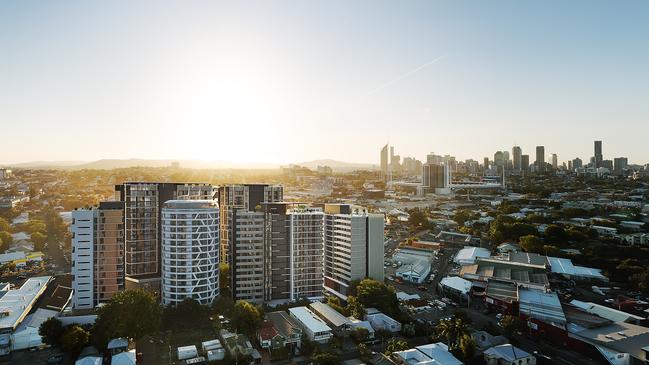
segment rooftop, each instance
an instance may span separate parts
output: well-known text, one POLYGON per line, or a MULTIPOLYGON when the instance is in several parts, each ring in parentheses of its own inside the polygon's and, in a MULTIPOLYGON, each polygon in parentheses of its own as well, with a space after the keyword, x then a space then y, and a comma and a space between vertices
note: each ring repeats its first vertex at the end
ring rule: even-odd
POLYGON ((495 346, 488 349, 483 354, 493 357, 504 359, 509 362, 513 362, 517 360, 526 358, 531 356, 530 354, 510 344, 505 344, 503 345, 495 346))
POLYGON ((450 277, 445 277, 441 279, 440 284, 456 290, 461 292, 465 294, 469 292, 472 286, 472 282, 456 276, 450 277))
POLYGON ((325 303, 319 302, 314 302, 309 305, 320 317, 324 319, 329 323, 336 327, 340 327, 346 325, 350 325, 350 320, 334 309, 325 303))
POLYGON ((455 257, 454 261, 458 263, 466 263, 473 264, 477 257, 490 257, 491 255, 490 250, 483 248, 466 246, 459 251, 455 257))
POLYGON ((546 292, 539 290, 521 288, 519 291, 519 306, 520 313, 533 318, 539 319, 545 322, 564 325, 566 322, 566 318, 559 299, 556 293, 552 292, 546 292))
POLYGON ((644 320, 644 318, 612 308, 590 302, 584 302, 577 300, 573 300, 569 303, 589 313, 614 322, 626 322, 630 320, 644 320))
POLYGON ((52 278, 51 276, 31 277, 18 289, 7 291, 0 299, 0 329, 7 328, 15 329, 25 317, 31 309, 31 308, 38 298, 45 290, 49 282, 52 278))
POLYGON ((164 203, 164 208, 169 209, 211 209, 218 208, 217 202, 213 200, 169 200, 164 203))
POLYGON ((319 318, 310 310, 306 307, 302 306, 300 307, 289 308, 289 312, 296 318, 305 326, 309 328, 314 333, 318 332, 322 332, 331 331, 331 328, 329 327, 319 318))

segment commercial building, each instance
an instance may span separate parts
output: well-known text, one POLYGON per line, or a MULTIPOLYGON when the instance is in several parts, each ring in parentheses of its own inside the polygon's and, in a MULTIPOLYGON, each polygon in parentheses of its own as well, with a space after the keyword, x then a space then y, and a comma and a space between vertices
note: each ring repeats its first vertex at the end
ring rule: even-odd
POLYGON ((529 155, 521 155, 521 171, 525 172, 529 171, 529 155))
POLYGON ((620 176, 624 174, 624 170, 627 169, 628 165, 628 159, 625 157, 621 157, 617 158, 614 158, 614 169, 613 167, 614 174, 620 176))
POLYGON ((554 154, 551 155, 552 167, 555 171, 558 167, 558 159, 557 154, 552 153, 554 154))
POLYGON ((73 220, 71 226, 72 236, 72 265, 73 309, 89 309, 109 301, 115 293, 125 288, 124 242, 124 202, 101 202, 98 207, 89 209, 79 209, 72 212, 73 220))
POLYGON ((491 251, 487 249, 478 247, 469 246, 465 246, 464 248, 458 251, 453 260, 456 263, 460 265, 473 265, 477 258, 487 258, 491 256, 491 251))
POLYGON ((29 278, 18 289, 10 289, 8 283, 5 287, 0 287, 0 356, 9 354, 14 348, 12 337, 15 332, 31 310, 34 305, 39 298, 45 291, 52 278, 51 276, 42 276, 29 278))
POLYGON ((545 150, 544 146, 536 146, 536 158, 535 162, 536 166, 536 171, 539 172, 544 172, 545 170, 545 166, 546 162, 545 161, 545 150))
POLYGON ((436 189, 446 188, 450 183, 450 171, 448 165, 427 163, 422 165, 422 183, 418 190, 420 195, 430 193, 434 193, 436 189))
POLYGON ((513 169, 516 171, 521 171, 522 169, 522 150, 520 146, 515 146, 512 148, 513 164, 513 169))
POLYGON ((218 190, 218 197, 220 213, 220 257, 222 262, 231 263, 230 249, 234 246, 236 237, 233 235, 232 216, 235 210, 254 211, 264 203, 273 202, 279 202, 283 201, 283 186, 264 184, 236 184, 221 186, 218 190))
POLYGON ((388 145, 386 144, 387 145, 383 146, 380 152, 380 163, 381 179, 385 181, 388 177, 388 163, 389 165, 388 156, 388 145))
POLYGON ((355 280, 360 280, 368 277, 382 282, 384 278, 383 260, 384 256, 384 219, 382 215, 376 214, 369 214, 365 208, 343 204, 325 204, 324 209, 325 214, 324 221, 324 290, 346 301, 348 288, 351 282, 355 280))
POLYGON ((602 164, 603 160, 602 143, 602 141, 594 141, 594 156, 595 168, 599 168, 603 166, 602 164))
POLYGON ((162 303, 166 305, 175 305, 190 297, 203 305, 211 305, 219 294, 219 212, 217 204, 212 200, 171 200, 164 203, 162 214, 162 303))

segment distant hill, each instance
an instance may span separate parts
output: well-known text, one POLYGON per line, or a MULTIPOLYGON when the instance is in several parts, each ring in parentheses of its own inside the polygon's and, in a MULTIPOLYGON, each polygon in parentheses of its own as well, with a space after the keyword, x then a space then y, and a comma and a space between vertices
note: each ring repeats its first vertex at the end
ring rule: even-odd
POLYGON ((340 161, 329 159, 322 159, 320 160, 316 160, 298 163, 295 165, 303 166, 308 168, 314 170, 319 166, 328 166, 332 168, 332 170, 340 172, 347 172, 357 170, 377 170, 378 166, 372 164, 362 163, 353 163, 340 161))
MULTIPOLYGON (((224 161, 179 160, 164 159, 162 160, 144 159, 102 159, 95 161, 40 161, 12 164, 7 164, 8 167, 36 169, 49 169, 70 170, 93 169, 112 169, 136 167, 164 167, 169 166, 174 162, 178 162, 182 168, 205 169, 276 169, 281 166, 277 164, 259 163, 239 163, 224 161)), ((376 170, 379 168, 375 165, 363 163, 352 163, 328 159, 323 159, 298 163, 296 164, 314 170, 319 166, 330 166, 334 171, 341 172, 348 172, 356 170, 376 170)))
POLYGON ((93 169, 112 169, 136 167, 164 167, 169 166, 174 162, 178 162, 181 168, 208 169, 275 169, 280 166, 275 164, 251 163, 239 163, 224 161, 177 160, 160 160, 138 159, 103 159, 91 162, 81 161, 40 161, 12 164, 7 164, 8 167, 38 169, 51 169, 70 170, 93 169))

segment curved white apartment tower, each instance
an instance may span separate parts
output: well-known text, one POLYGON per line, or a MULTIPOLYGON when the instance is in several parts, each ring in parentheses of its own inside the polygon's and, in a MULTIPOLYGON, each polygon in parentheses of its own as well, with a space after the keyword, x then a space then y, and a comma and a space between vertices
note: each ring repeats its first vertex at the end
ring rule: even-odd
POLYGON ((162 211, 162 304, 167 305, 175 305, 187 298, 192 298, 204 305, 208 305, 215 301, 219 294, 219 209, 215 201, 207 200, 171 200, 164 203, 162 211))

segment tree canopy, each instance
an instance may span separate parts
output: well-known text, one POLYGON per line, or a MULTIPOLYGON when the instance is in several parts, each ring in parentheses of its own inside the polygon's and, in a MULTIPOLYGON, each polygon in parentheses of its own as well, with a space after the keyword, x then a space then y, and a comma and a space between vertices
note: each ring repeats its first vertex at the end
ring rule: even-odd
POLYGON ((398 301, 394 289, 382 282, 371 279, 363 279, 356 288, 356 296, 359 302, 366 308, 375 308, 389 315, 395 315, 398 311, 398 301))
POLYGON ((65 330, 61 337, 61 349, 67 352, 70 352, 74 354, 78 354, 89 341, 90 337, 90 333, 81 327, 77 325, 72 325, 65 330))
POLYGON ((54 317, 52 317, 40 324, 39 330, 39 334, 41 337, 43 343, 50 345, 54 347, 60 347, 61 343, 61 337, 65 331, 63 326, 60 320, 54 317))
POLYGON ((107 304, 98 309, 98 316, 93 331, 93 335, 95 335, 97 344, 102 348, 111 338, 122 337, 139 339, 158 330, 161 324, 161 317, 162 311, 155 297, 150 292, 139 289, 137 290, 128 290, 116 293, 107 304))
POLYGON ((240 300, 236 302, 233 312, 232 321, 233 327, 238 331, 248 335, 252 337, 259 326, 260 326, 263 320, 263 315, 260 309, 247 301, 240 300))

